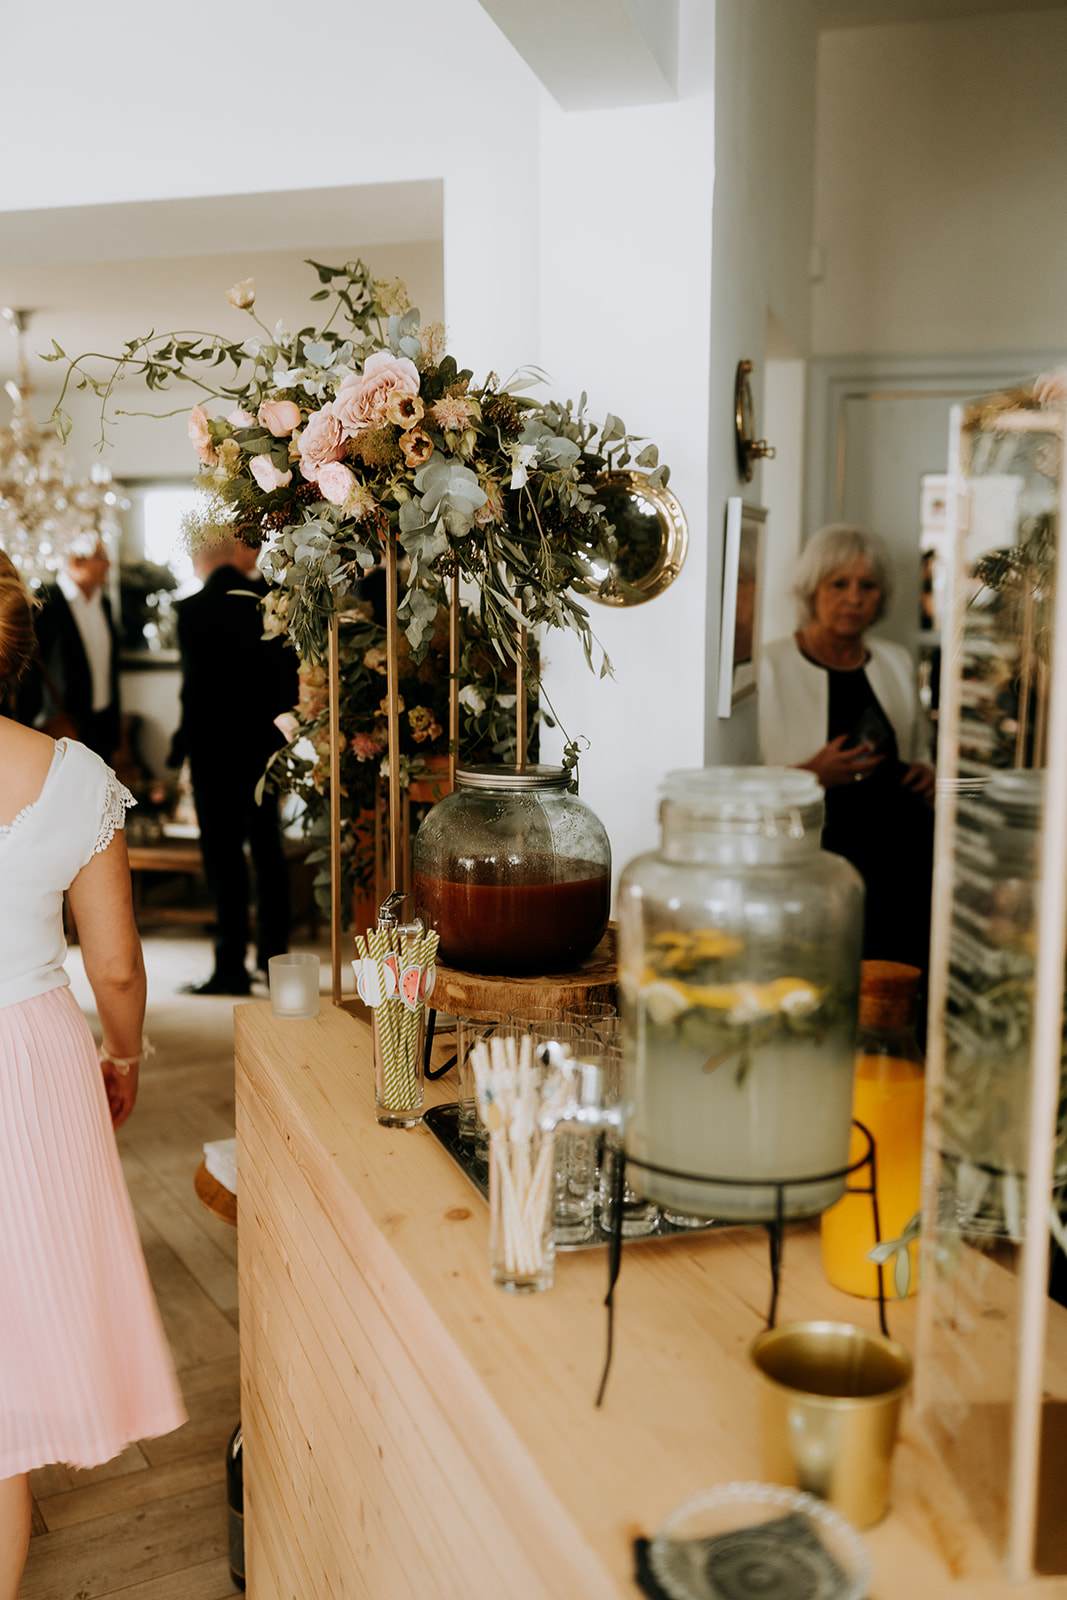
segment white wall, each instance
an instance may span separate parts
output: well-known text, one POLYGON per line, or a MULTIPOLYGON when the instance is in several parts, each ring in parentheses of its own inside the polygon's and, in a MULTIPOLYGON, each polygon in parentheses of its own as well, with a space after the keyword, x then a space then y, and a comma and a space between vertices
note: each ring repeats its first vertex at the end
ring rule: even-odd
MULTIPOLYGON (((616 869, 657 839, 656 789, 665 770, 703 765, 707 564, 709 559, 707 435, 710 320, 714 36, 708 7, 696 1, 682 6, 679 97, 677 103, 614 111, 564 113, 546 95, 541 108, 541 359, 556 385, 575 399, 587 388, 593 413, 615 412, 632 431, 652 437, 671 468, 671 485, 689 517, 690 547, 683 573, 661 597, 635 608, 589 607, 593 628, 614 663, 615 679, 598 682, 584 669, 578 644, 558 634, 545 640, 547 692, 569 734, 592 741, 580 769, 582 794, 603 819, 611 837, 616 869)), ((550 754, 559 744, 547 734, 542 748, 550 754)))
POLYGON ((768 513, 765 534, 763 582, 762 639, 766 642, 791 634, 796 626, 795 607, 790 592, 792 571, 800 551, 803 496, 803 450, 805 362, 795 359, 767 359, 763 426, 776 447, 776 458, 763 464, 763 501, 768 513))
POLYGON ((834 30, 823 35, 819 47, 816 224, 824 272, 813 293, 813 348, 818 354, 911 354, 1063 348, 1067 341, 1064 265, 1067 249, 1067 11, 1046 10, 881 27, 834 30))
MULTIPOLYGON (((740 358, 756 362, 753 385, 758 433, 777 446, 779 441, 768 425, 765 363, 769 315, 798 358, 806 354, 809 342, 808 268, 813 187, 816 29, 813 6, 806 0, 782 6, 775 0, 717 0, 716 169, 713 233, 709 435, 709 529, 707 677, 711 689, 706 706, 705 755, 708 763, 744 763, 756 760, 756 699, 739 705, 727 721, 715 715, 721 582, 722 532, 726 498, 740 493, 752 505, 766 504, 764 485, 774 466, 758 464, 750 484, 738 477, 734 451, 734 375, 740 358)), ((775 582, 776 549, 782 529, 768 518, 769 582, 775 582)), ((793 518, 797 511, 780 472, 777 509, 793 518)))

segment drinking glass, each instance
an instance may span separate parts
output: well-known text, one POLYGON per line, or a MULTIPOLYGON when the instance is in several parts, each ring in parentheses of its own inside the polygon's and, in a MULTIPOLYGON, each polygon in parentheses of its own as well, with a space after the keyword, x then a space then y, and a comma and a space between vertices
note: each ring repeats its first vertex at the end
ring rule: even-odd
POLYGON ((375 1114, 377 1122, 383 1126, 409 1128, 421 1123, 424 1101, 423 1051, 427 1007, 421 1002, 413 1012, 396 999, 390 999, 373 1009, 375 1114))
POLYGON ((613 1004, 594 1002, 581 1007, 567 1008, 563 1014, 564 1021, 571 1024, 574 1039, 602 1039, 606 1042, 615 1041, 618 1035, 618 1010, 613 1004))
MULTIPOLYGON (((597 1137, 593 1130, 562 1125, 556 1130, 553 1184, 552 1226, 556 1244, 577 1244, 591 1241, 595 1233, 596 1157, 597 1137)), ((556 1040, 571 1056, 576 1052, 578 1033, 573 1013, 550 1009, 529 1008, 511 1013, 512 1026, 527 1031, 536 1045, 556 1040)))
MULTIPOLYGON (((611 1234, 614 1230, 614 1212, 618 1165, 622 1158, 622 1135, 618 1128, 609 1126, 604 1133, 602 1160, 599 1173, 599 1220, 602 1231, 611 1234)), ((658 1205, 645 1199, 629 1182, 624 1180, 621 1203, 622 1207, 621 1233, 625 1237, 643 1236, 656 1231, 661 1213, 658 1205)), ((621 1108, 623 1100, 623 1075, 621 1051, 615 1042, 604 1048, 602 1104, 606 1111, 621 1108)))
POLYGON ((554 1270, 553 1193, 554 1132, 542 1129, 534 1119, 528 1138, 519 1142, 498 1132, 489 1139, 490 1269, 492 1280, 507 1292, 521 1294, 546 1290, 552 1286, 554 1270))
POLYGON ((509 1022, 496 1025, 489 1036, 472 1044, 471 1063, 479 1093, 479 1117, 488 1130, 490 1221, 490 1271, 494 1282, 510 1293, 528 1293, 550 1288, 553 1280, 554 1246, 552 1226, 556 1115, 565 1110, 570 1092, 565 1074, 556 1066, 548 1066, 534 1060, 535 1041, 525 1027, 509 1022))
POLYGON ((469 1144, 474 1143, 484 1154, 488 1135, 478 1116, 471 1051, 480 1042, 488 1042, 500 1029, 508 1024, 508 1013, 500 1011, 487 1011, 478 1017, 457 1017, 457 1034, 458 1132, 460 1138, 469 1144))

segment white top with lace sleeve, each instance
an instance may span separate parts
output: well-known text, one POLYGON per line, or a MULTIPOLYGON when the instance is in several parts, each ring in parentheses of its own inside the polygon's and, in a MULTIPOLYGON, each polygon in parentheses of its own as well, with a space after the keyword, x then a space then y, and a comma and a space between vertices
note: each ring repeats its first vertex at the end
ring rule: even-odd
POLYGON ((17 1003, 70 982, 63 967, 67 949, 62 926, 62 895, 92 856, 104 850, 124 823, 126 809, 137 802, 99 757, 76 741, 59 740, 40 795, 9 824, 0 828, 0 1007, 17 1003))

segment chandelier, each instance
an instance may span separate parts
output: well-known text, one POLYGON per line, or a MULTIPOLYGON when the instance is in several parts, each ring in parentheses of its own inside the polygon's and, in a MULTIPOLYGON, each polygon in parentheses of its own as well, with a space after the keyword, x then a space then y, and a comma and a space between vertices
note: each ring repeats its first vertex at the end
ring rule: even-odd
POLYGON ((124 503, 113 486, 110 469, 95 463, 88 479, 79 479, 64 456, 54 429, 38 427, 30 405, 32 389, 22 340, 29 323, 29 312, 2 308, 17 343, 18 381, 4 384, 14 408, 10 426, 0 429, 0 544, 28 582, 36 584, 50 580, 65 566, 70 556, 90 554, 101 540, 113 554, 121 531, 118 513, 124 503))

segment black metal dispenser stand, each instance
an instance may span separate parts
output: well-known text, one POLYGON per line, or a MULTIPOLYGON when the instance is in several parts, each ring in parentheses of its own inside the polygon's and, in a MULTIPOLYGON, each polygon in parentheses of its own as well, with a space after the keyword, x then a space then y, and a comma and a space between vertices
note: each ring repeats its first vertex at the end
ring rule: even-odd
MULTIPOLYGON (((775 1191, 775 1217, 761 1224, 768 1232, 772 1287, 767 1326, 775 1326, 784 1242, 786 1191, 866 1172, 868 1181, 853 1185, 846 1182, 846 1194, 870 1195, 875 1244, 882 1242, 877 1192, 876 1144, 865 1124, 854 1120, 852 1126, 865 1137, 867 1148, 859 1159, 844 1167, 802 1178, 780 1179, 732 1179, 680 1171, 637 1159, 622 1148, 613 1170, 612 1232, 609 1243, 609 1285, 605 1303, 608 1314, 605 1362, 595 1404, 599 1408, 604 1398, 612 1361, 614 1336, 614 1296, 622 1261, 622 1204, 627 1166, 683 1181, 733 1187, 775 1191)), ((882 1333, 888 1336, 883 1264, 877 1265, 879 1323, 882 1333)))

